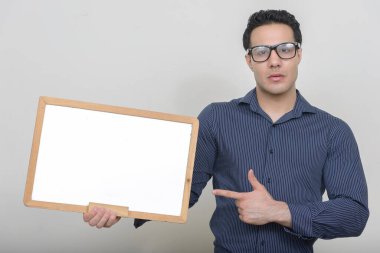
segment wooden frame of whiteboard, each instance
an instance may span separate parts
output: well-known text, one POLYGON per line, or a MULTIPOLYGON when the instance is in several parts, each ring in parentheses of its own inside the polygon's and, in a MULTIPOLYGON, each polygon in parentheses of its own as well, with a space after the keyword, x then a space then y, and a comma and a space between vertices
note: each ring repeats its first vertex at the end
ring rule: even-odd
POLYGON ((128 210, 127 206, 105 205, 107 207, 115 210, 120 215, 118 216, 162 221, 181 223, 186 222, 188 209, 192 177, 199 124, 197 119, 192 117, 163 113, 149 111, 115 106, 104 105, 50 97, 40 97, 37 114, 33 140, 25 189, 24 196, 24 204, 29 207, 34 207, 65 211, 79 212, 83 213, 89 211, 91 199, 88 205, 79 205, 67 203, 60 203, 49 201, 49 202, 34 200, 32 198, 35 176, 42 131, 44 121, 45 109, 47 105, 51 105, 82 109, 93 111, 112 113, 167 121, 182 123, 191 124, 191 130, 190 143, 187 158, 186 176, 183 180, 183 193, 180 216, 155 213, 151 213, 128 210))

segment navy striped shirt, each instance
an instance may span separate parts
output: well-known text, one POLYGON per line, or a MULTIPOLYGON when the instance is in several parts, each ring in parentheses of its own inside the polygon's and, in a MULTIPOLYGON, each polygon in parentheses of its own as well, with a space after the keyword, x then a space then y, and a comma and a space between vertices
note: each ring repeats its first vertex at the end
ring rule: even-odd
POLYGON ((248 179, 248 170, 252 168, 256 176, 274 198, 274 199, 288 203, 292 218, 292 230, 275 223, 258 226, 244 223, 239 219, 234 200, 222 197, 216 197, 216 209, 211 219, 210 226, 215 238, 214 244, 216 253, 237 252, 313 252, 313 245, 317 238, 329 239, 338 237, 359 236, 363 230, 369 215, 367 189, 366 182, 356 142, 348 125, 341 120, 311 105, 297 92, 297 99, 294 109, 284 115, 274 123, 258 105, 255 88, 244 97, 227 102, 210 104, 199 115, 200 126, 191 192, 190 206, 195 204, 210 178, 213 178, 213 188, 244 192, 253 191, 248 179), (322 201, 322 196, 326 189, 329 201, 322 201))

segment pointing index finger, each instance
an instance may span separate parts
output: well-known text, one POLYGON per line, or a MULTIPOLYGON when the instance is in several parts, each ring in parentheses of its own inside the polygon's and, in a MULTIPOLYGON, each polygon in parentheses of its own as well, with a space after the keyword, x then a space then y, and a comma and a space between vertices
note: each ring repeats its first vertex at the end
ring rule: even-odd
POLYGON ((216 196, 220 196, 233 199, 240 199, 241 197, 241 193, 232 191, 219 189, 215 189, 214 191, 213 189, 213 194, 216 196))

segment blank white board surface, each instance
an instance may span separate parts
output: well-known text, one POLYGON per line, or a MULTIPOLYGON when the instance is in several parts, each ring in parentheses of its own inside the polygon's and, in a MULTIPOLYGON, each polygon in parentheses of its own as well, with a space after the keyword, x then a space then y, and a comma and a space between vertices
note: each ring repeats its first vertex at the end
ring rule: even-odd
POLYGON ((46 103, 47 98, 43 99, 43 108, 40 101, 39 117, 37 121, 25 196, 26 205, 72 211, 82 211, 76 207, 86 207, 92 202, 125 207, 129 208, 130 217, 154 219, 177 222, 184 222, 186 218, 188 202, 198 123, 196 119, 183 116, 165 114, 126 108, 120 108, 77 102, 77 107, 64 105, 68 100, 52 99, 52 104, 46 103), (166 120, 172 116, 176 120, 166 120), (112 112, 116 108, 118 113, 112 112), (102 111, 94 109, 99 107, 102 111), (44 206, 49 203, 53 205, 44 206))

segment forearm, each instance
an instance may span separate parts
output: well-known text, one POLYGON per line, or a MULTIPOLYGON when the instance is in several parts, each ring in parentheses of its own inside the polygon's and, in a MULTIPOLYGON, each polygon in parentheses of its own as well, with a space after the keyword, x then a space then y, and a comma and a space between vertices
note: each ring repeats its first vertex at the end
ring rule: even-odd
POLYGON ((329 201, 312 203, 301 205, 303 204, 288 204, 292 218, 291 233, 308 238, 315 238, 332 239, 338 237, 342 237, 359 236, 363 231, 369 216, 368 208, 364 205, 349 198, 341 197, 329 201))

